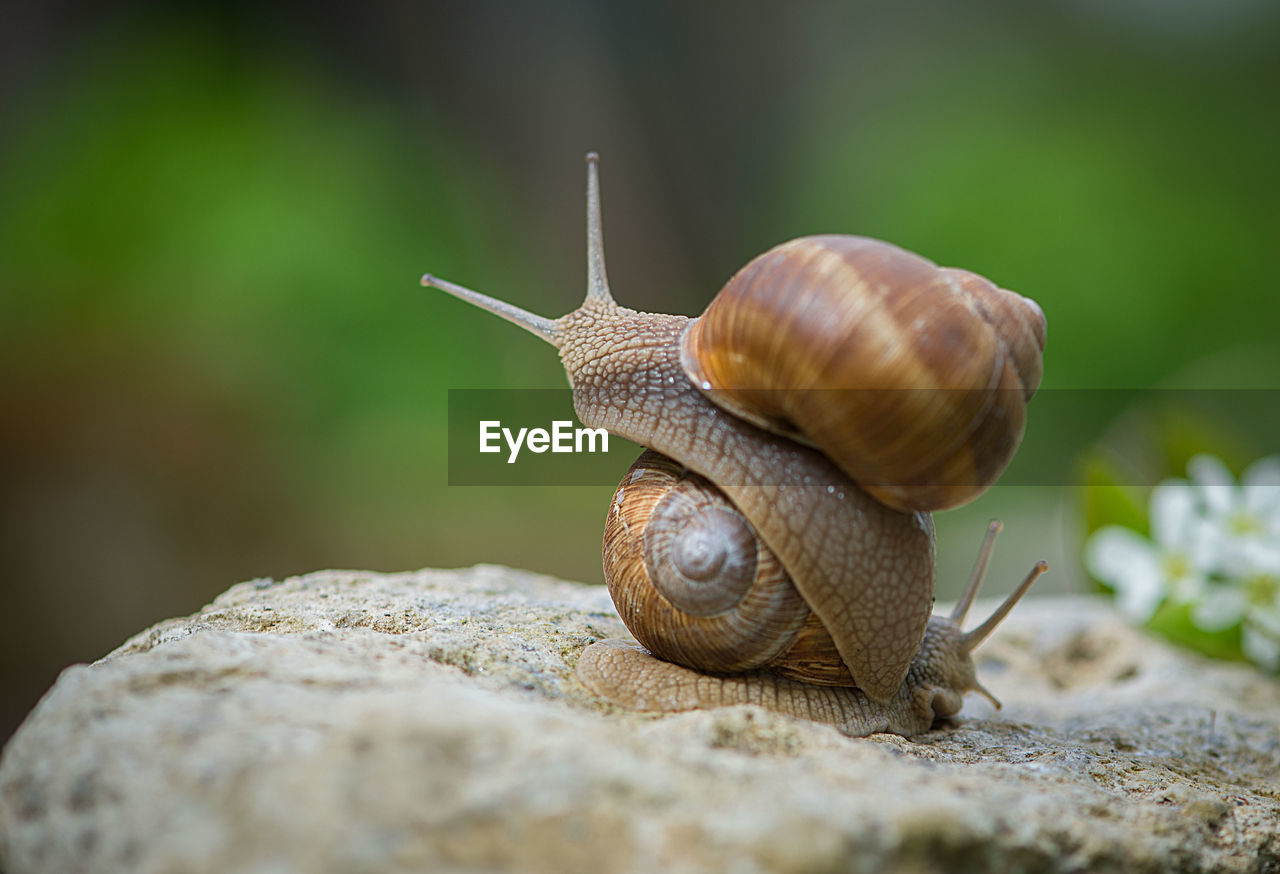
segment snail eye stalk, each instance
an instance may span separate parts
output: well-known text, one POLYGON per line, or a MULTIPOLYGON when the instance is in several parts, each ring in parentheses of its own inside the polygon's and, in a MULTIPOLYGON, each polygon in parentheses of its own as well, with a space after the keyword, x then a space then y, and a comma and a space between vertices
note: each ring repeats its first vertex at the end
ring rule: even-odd
POLYGON ((962 624, 981 586, 988 568, 993 551, 995 539, 1002 529, 1002 524, 998 521, 993 520, 989 526, 972 573, 963 594, 949 618, 958 626, 962 624))
POLYGON ((985 640, 1004 619, 1037 579, 1048 570, 1048 563, 1040 560, 1012 594, 979 626, 961 636, 960 651, 966 653, 971 653, 985 640))
MULTIPOLYGON (((597 153, 588 153, 587 158, 587 259, 588 265, 587 292, 583 307, 617 307, 609 289, 604 258, 597 153)), ((500 300, 427 273, 420 281, 423 286, 436 288, 479 307, 527 330, 559 349, 564 343, 563 320, 555 320, 540 316, 500 300)))
POLYGON ((423 286, 436 288, 479 307, 521 327, 559 348, 560 344, 560 327, 557 321, 537 315, 500 300, 457 284, 427 274, 422 277, 421 282, 423 286))

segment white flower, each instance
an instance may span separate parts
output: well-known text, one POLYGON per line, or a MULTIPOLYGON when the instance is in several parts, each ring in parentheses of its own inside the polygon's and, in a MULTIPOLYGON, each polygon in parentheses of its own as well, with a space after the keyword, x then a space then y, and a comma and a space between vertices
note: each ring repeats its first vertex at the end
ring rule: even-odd
POLYGON ((1272 670, 1280 668, 1280 457, 1274 456, 1256 462, 1246 470, 1238 487, 1226 466, 1213 456, 1198 455, 1188 463, 1188 473, 1200 489, 1205 513, 1213 531, 1215 563, 1222 581, 1207 586, 1192 608, 1191 618, 1194 625, 1206 631, 1222 630, 1242 624, 1242 647, 1249 660, 1272 670))
POLYGON ((1197 455, 1187 464, 1190 481, 1168 480, 1154 488, 1149 507, 1152 539, 1144 538, 1129 529, 1113 526, 1097 530, 1086 545, 1085 560, 1092 574, 1115 588, 1120 609, 1136 621, 1147 621, 1166 599, 1189 606, 1191 623, 1203 631, 1217 632, 1240 627, 1243 654, 1261 667, 1280 671, 1280 456, 1272 456, 1254 463, 1244 472, 1239 485, 1221 460, 1209 455, 1197 455))
POLYGON ((1210 455, 1200 454, 1188 462, 1188 472, 1202 502, 1205 517, 1210 521, 1214 533, 1217 570, 1226 576, 1247 577, 1256 574, 1280 574, 1280 455, 1259 460, 1246 469, 1238 487, 1230 472, 1220 460, 1210 455))
POLYGON ((1240 622, 1252 619, 1256 614, 1260 617, 1257 621, 1266 626, 1274 626, 1276 635, 1280 638, 1280 562, 1271 566, 1254 566, 1247 574, 1207 582, 1195 598, 1191 613, 1192 623, 1205 631, 1217 631, 1229 628, 1240 622))
POLYGON ((1166 481, 1153 490, 1150 503, 1152 541, 1127 528, 1109 525, 1093 533, 1086 546, 1085 561, 1092 575, 1116 589, 1119 609, 1136 622, 1149 620, 1166 596, 1172 596, 1179 601, 1193 598, 1205 589, 1215 540, 1206 520, 1198 512, 1193 487, 1182 481, 1166 481))

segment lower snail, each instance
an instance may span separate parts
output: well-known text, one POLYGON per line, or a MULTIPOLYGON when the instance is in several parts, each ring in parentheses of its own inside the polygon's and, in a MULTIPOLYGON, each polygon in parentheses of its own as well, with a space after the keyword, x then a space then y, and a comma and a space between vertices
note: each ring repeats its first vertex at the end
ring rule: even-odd
POLYGON ((935 540, 931 512, 971 501, 1000 475, 1022 438, 1026 404, 1040 383, 1045 317, 1035 302, 966 271, 944 268, 886 242, 850 236, 805 237, 776 246, 736 273, 699 318, 640 312, 617 305, 608 289, 602 245, 597 157, 588 154, 587 219, 588 292, 580 308, 551 320, 427 274, 421 282, 471 302, 532 332, 557 347, 569 379, 579 420, 649 447, 623 478, 608 512, 603 549, 605 577, 619 615, 638 642, 611 640, 592 644, 579 657, 577 676, 597 694, 631 709, 673 711, 747 703, 826 723, 856 737, 880 731, 912 736, 961 711, 963 694, 973 690, 1000 704, 977 682, 972 653, 1047 568, 1041 561, 990 618, 968 633, 960 629, 981 582, 999 525, 992 524, 965 592, 951 616, 933 616, 935 540))

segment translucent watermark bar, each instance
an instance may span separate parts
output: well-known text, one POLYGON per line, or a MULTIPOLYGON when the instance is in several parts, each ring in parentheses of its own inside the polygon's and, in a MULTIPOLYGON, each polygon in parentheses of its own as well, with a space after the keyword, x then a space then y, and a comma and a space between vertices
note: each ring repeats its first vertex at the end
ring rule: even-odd
POLYGON ((602 485, 615 483, 643 448, 618 436, 584 426, 574 414, 571 392, 567 389, 451 389, 448 393, 448 485, 602 485))
MULTIPOLYGON (((1000 485, 1045 486, 1088 486, 1099 464, 1105 465, 1110 483, 1145 487, 1178 473, 1178 458, 1201 450, 1244 460, 1280 451, 1280 389, 1041 389, 1027 406, 1022 443, 997 481, 1000 485)), ((614 434, 605 437, 576 418, 571 390, 565 389, 451 389, 448 394, 448 483, 452 485, 614 485, 643 448, 614 434)), ((789 426, 783 410, 823 411, 853 407, 870 411, 862 428, 874 441, 893 441, 914 425, 896 424, 884 410, 977 411, 979 416, 1007 401, 1012 408, 1022 402, 1001 392, 823 390, 777 394, 761 399, 780 428, 789 426)), ((864 485, 968 485, 976 474, 961 464, 943 478, 882 478, 864 485)), ((963 424, 938 432, 917 451, 925 458, 943 442, 961 446, 970 436, 963 424)), ((750 474, 751 483, 840 484, 834 474, 831 483, 795 479, 789 471, 756 469, 750 474)), ((654 397, 651 402, 660 406, 667 398, 654 397)))

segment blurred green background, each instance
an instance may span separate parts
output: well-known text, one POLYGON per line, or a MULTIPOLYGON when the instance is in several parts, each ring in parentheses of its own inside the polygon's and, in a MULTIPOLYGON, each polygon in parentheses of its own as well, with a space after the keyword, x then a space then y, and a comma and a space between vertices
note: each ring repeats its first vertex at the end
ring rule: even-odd
MULTIPOLYGON (((817 231, 884 237, 942 263, 964 266, 1038 299, 1049 317, 1045 389, 1280 384, 1275 351, 1280 309, 1274 274, 1280 240, 1280 7, 1268 0, 851 4, 478 2, 464 3, 159 4, 9 3, 0 17, 0 733, 3 740, 67 663, 97 658, 152 621, 193 611, 237 580, 339 566, 389 570, 499 562, 598 583, 600 530, 611 487, 447 487, 444 451, 448 387, 563 387, 553 350, 502 322, 416 285, 426 269, 555 317, 577 304, 583 291, 583 152, 601 151, 607 249, 614 294, 626 305, 695 315, 736 268, 780 240, 817 231)), ((1004 591, 1040 556, 1055 566, 1043 590, 1079 588, 1080 494, 1073 488, 1004 487, 938 519, 940 597, 954 597, 990 516, 1007 523, 989 589, 1004 591)), ((1027 449, 1053 454, 1054 429, 1037 429, 1033 403, 1027 449)))

